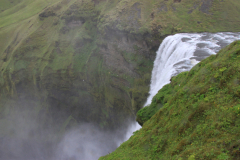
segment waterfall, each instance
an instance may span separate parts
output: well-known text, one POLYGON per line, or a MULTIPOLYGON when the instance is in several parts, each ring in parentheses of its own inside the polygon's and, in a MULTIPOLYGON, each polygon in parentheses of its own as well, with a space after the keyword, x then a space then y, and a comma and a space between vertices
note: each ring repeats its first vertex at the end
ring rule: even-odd
MULTIPOLYGON (((158 92, 163 86, 169 83, 172 76, 175 76, 181 72, 188 71, 195 65, 203 59, 213 54, 215 54, 222 48, 226 46, 232 42, 240 39, 240 33, 224 32, 218 33, 182 33, 169 36, 165 38, 158 49, 152 72, 151 83, 150 87, 149 96, 144 106, 151 104, 152 99, 158 92)), ((126 135, 126 140, 130 138, 133 132, 141 128, 141 126, 136 122, 130 126, 127 134, 126 135)))
POLYGON ((203 59, 213 54, 215 54, 222 48, 234 41, 240 39, 240 33, 220 32, 222 33, 184 33, 172 35, 165 38, 159 48, 157 52, 156 58, 154 62, 154 66, 152 72, 151 83, 150 87, 149 96, 144 106, 151 104, 152 99, 164 85, 170 83, 170 78, 184 71, 188 71, 195 65, 203 59))

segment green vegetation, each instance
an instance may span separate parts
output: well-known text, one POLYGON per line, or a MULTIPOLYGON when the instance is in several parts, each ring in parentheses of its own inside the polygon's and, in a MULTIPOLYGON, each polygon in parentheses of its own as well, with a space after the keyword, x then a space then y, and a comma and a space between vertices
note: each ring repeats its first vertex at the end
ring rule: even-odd
POLYGON ((113 152, 105 157, 101 157, 100 160, 111 159, 162 159, 175 160, 186 159, 190 160, 195 159, 211 160, 216 159, 239 159, 240 151, 239 135, 240 131, 239 123, 240 111, 240 96, 239 92, 240 76, 240 41, 236 41, 231 44, 222 50, 216 55, 212 55, 196 65, 188 72, 184 72, 172 78, 171 83, 164 86, 153 99, 152 104, 149 106, 140 110, 137 114, 139 119, 143 124, 142 130, 136 131, 132 137, 113 152))
MULTIPOLYGON (((32 1, 24 0, 11 3, 3 3, 4 11, 0 12, 0 93, 0 113, 4 115, 0 117, 0 123, 4 126, 8 123, 6 119, 10 113, 9 104, 16 107, 20 98, 24 99, 28 103, 32 103, 31 99, 36 100, 32 105, 38 108, 34 114, 38 117, 44 117, 53 123, 59 133, 64 133, 65 129, 75 125, 76 123, 87 122, 97 123, 103 128, 112 129, 124 124, 127 117, 133 119, 147 96, 149 79, 153 61, 141 53, 145 52, 150 53, 146 49, 135 42, 130 42, 125 45, 118 41, 119 36, 112 32, 110 39, 103 34, 98 30, 100 11, 92 0, 81 1, 77 0, 62 0, 46 1, 40 0, 32 1), (136 50, 132 50, 133 46, 139 46, 136 50)), ((4 132, 0 136, 7 136, 12 131, 0 126, 4 132)), ((131 39, 138 39, 132 36, 131 39)))
POLYGON ((156 37, 175 33, 180 32, 205 32, 230 31, 239 30, 239 23, 238 16, 240 13, 239 9, 240 5, 240 2, 233 0, 226 1, 212 0, 205 1, 201 0, 171 0, 167 1, 163 0, 151 0, 147 1, 143 0, 133 0, 129 1, 119 0, 114 0, 112 1, 106 1, 101 3, 105 3, 104 8, 101 9, 103 15, 101 19, 102 25, 101 27, 109 26, 113 26, 121 30, 129 31, 133 33, 153 33, 157 34, 156 37))
MULTIPOLYGON (((163 107, 163 105, 167 103, 168 99, 172 94, 171 86, 170 85, 166 85, 160 90, 159 90, 158 94, 152 99, 152 103, 150 105, 143 108, 137 112, 137 117, 136 119, 140 125, 142 125, 154 115, 159 109, 163 107)), ((179 79, 181 79, 180 75, 184 75, 183 74, 179 74, 179 79)))

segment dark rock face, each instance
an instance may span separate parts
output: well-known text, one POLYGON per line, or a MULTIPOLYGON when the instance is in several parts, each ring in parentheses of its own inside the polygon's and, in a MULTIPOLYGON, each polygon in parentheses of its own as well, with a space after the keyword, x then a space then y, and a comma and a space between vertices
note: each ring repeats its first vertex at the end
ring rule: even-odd
POLYGON ((202 3, 200 8, 198 9, 204 13, 210 14, 209 11, 209 10, 212 6, 212 4, 213 0, 202 0, 202 3))
POLYGON ((44 18, 51 16, 55 16, 56 14, 54 12, 50 11, 46 11, 44 12, 40 14, 39 13, 39 17, 44 18))
POLYGON ((174 3, 177 3, 178 1, 178 3, 182 1, 180 0, 174 0, 174 3))
POLYGON ((167 5, 163 2, 164 3, 160 3, 160 7, 158 8, 158 12, 162 12, 163 11, 167 12, 168 10, 167 5))
POLYGON ((206 14, 212 14, 208 11, 212 8, 213 0, 200 0, 202 1, 197 2, 199 1, 195 2, 195 3, 192 8, 188 11, 188 14, 191 14, 195 9, 199 8, 199 12, 200 11, 206 14))

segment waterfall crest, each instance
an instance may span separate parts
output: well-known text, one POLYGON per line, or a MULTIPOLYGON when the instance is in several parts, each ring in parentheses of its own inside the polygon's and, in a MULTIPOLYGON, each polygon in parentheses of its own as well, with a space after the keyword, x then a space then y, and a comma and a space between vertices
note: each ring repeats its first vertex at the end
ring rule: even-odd
POLYGON ((215 54, 222 48, 234 41, 240 39, 240 33, 234 33, 226 32, 224 33, 219 33, 182 33, 169 36, 164 39, 157 52, 156 58, 154 62, 154 66, 152 72, 151 83, 150 87, 149 96, 144 106, 151 104, 152 99, 162 87, 170 82, 171 77, 176 75, 184 71, 188 71, 195 65, 203 59, 213 54, 215 54))
MULTIPOLYGON (((145 104, 144 107, 151 104, 152 99, 158 92, 162 87, 170 82, 171 77, 176 75, 184 71, 188 71, 195 65, 202 60, 213 54, 215 54, 221 49, 236 40, 240 40, 240 33, 224 32, 217 33, 182 33, 169 36, 164 39, 159 48, 157 52, 156 58, 154 62, 154 68, 153 66, 151 81, 149 95, 145 104)), ((136 122, 130 126, 125 138, 125 140, 129 139, 134 131, 138 130, 142 127, 136 122)))

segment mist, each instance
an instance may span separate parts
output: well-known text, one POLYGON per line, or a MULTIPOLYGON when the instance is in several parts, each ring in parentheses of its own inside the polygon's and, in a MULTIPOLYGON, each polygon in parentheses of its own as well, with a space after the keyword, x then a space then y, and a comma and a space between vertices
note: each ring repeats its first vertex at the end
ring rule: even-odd
POLYGON ((69 159, 74 160, 86 160, 93 159, 91 160, 97 159, 101 156, 105 155, 115 150, 116 148, 118 143, 117 138, 114 133, 100 131, 97 127, 90 124, 83 124, 76 129, 69 132, 65 135, 59 144, 55 154, 55 157, 52 159, 67 160, 69 159))
MULTIPOLYGON (((81 122, 74 126, 66 130, 62 130, 55 126, 59 125, 51 121, 51 118, 44 116, 37 116, 39 113, 38 108, 31 102, 25 102, 23 103, 19 103, 7 104, 0 121, 0 127, 5 129, 0 131, 2 136, 0 138, 0 160, 96 160, 100 157, 110 153, 116 149, 120 144, 131 136, 131 133, 127 133, 128 128, 132 126, 128 124, 128 127, 120 128, 113 130, 105 130, 93 123, 81 122)), ((127 122, 131 125, 131 120, 127 122)))

